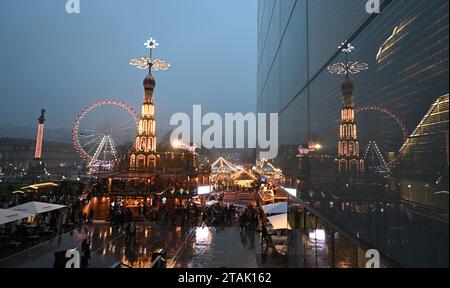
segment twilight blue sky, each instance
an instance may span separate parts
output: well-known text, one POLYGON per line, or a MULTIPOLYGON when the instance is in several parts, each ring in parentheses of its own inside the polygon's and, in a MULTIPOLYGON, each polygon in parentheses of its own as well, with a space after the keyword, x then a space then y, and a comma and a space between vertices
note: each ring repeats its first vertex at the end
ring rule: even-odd
POLYGON ((157 83, 156 96, 158 127, 160 131, 167 128, 170 115, 177 112, 191 112, 193 104, 202 104, 204 112, 251 112, 256 110, 256 26, 257 0, 81 0, 81 14, 75 15, 66 14, 65 9, 66 0, 0 0, 0 125, 34 126, 42 106, 47 109, 47 125, 51 128, 69 128, 77 113, 88 104, 98 99, 111 98, 125 101, 137 109, 142 101, 143 92, 142 81, 147 73, 129 65, 130 57, 145 56, 147 52, 143 44, 151 35, 161 43, 153 56, 163 58, 172 64, 172 70, 154 73, 157 83))

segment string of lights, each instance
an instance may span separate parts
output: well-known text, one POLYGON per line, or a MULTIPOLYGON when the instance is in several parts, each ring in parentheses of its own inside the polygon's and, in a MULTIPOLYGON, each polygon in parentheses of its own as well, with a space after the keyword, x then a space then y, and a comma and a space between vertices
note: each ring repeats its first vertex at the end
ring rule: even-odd
MULTIPOLYGON (((90 153, 83 148, 80 138, 80 125, 85 117, 87 115, 94 110, 102 106, 110 105, 118 107, 128 112, 131 116, 133 120, 136 124, 136 130, 139 122, 139 118, 136 112, 132 107, 125 103, 118 100, 110 99, 106 99, 97 101, 89 105, 80 112, 75 119, 72 125, 72 142, 76 151, 80 154, 81 158, 85 160, 86 162, 94 164, 113 164, 114 161, 103 161, 99 160, 94 157, 95 153, 91 155, 90 153)), ((95 138, 90 141, 97 141, 95 138)), ((100 139, 100 137, 97 138, 100 139)))
POLYGON ((153 59, 152 56, 152 51, 159 46, 159 44, 155 39, 151 38, 144 43, 144 44, 146 48, 150 50, 150 54, 149 56, 134 58, 130 60, 130 64, 137 67, 139 69, 144 70, 149 69, 149 72, 154 71, 164 71, 170 69, 171 66, 172 65, 161 59, 153 59))

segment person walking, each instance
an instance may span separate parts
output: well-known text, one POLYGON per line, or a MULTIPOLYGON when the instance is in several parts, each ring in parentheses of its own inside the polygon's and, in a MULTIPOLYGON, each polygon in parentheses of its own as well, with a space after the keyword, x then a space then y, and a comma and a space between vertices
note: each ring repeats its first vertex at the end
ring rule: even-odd
POLYGON ((136 232, 137 228, 134 222, 132 222, 129 227, 129 231, 130 235, 129 242, 134 244, 133 245, 137 244, 136 243, 136 232))
POLYGON ((91 252, 90 245, 85 238, 82 242, 81 249, 81 256, 80 267, 83 268, 87 268, 89 264, 89 260, 91 260, 91 252))
POLYGON ((204 210, 201 215, 202 219, 201 217, 201 221, 200 226, 202 226, 208 223, 206 223, 207 219, 207 215, 206 210, 204 210))
POLYGON ((82 216, 82 223, 84 226, 87 222, 87 214, 85 211, 82 216))
POLYGON ((131 223, 132 219, 132 213, 130 208, 128 208, 125 213, 126 217, 126 221, 127 223, 131 223))
POLYGON ((269 245, 269 240, 268 236, 267 227, 264 225, 263 224, 261 230, 262 234, 261 241, 261 246, 263 246, 265 241, 266 244, 266 247, 270 246, 269 245))
POLYGON ((157 206, 154 210, 154 217, 153 219, 155 223, 156 221, 156 224, 159 224, 160 218, 160 214, 159 210, 160 211, 158 207, 157 206))
POLYGON ((181 219, 181 226, 184 227, 185 225, 186 215, 186 211, 184 207, 182 205, 179 209, 179 216, 181 219))
POLYGON ((89 211, 88 218, 88 223, 91 223, 92 225, 94 217, 94 213, 95 213, 93 208, 92 207, 89 211))
POLYGON ((125 229, 126 236, 125 239, 125 243, 128 245, 130 238, 130 229, 131 223, 127 223, 125 229))
POLYGON ((242 212, 240 216, 239 217, 240 231, 243 232, 246 228, 246 212, 242 212))
POLYGON ((144 218, 146 218, 147 215, 148 207, 146 203, 144 203, 142 208, 143 212, 142 210, 144 218))
POLYGON ((83 224, 83 212, 84 211, 80 210, 78 218, 79 222, 79 226, 82 226, 83 224))

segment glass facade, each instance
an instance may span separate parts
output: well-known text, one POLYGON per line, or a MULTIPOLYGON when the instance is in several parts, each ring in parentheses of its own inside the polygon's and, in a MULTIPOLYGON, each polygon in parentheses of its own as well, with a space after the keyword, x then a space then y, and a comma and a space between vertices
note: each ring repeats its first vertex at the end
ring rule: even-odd
MULTIPOLYGON (((258 5, 258 87, 257 108, 259 113, 279 113, 279 155, 273 162, 284 171, 285 185, 297 189, 298 197, 306 202, 327 219, 327 225, 347 232, 361 242, 379 250, 387 258, 401 266, 412 267, 448 266, 448 112, 449 16, 447 0, 382 1, 381 14, 368 14, 365 8, 366 0, 259 0, 258 5), (365 171, 356 175, 338 173, 338 138, 341 119, 342 99, 341 84, 346 76, 330 74, 327 67, 346 60, 338 46, 348 39, 355 47, 348 60, 368 63, 369 69, 349 78, 354 86, 353 97, 360 153, 365 165, 365 171), (298 146, 306 147, 319 143, 321 148, 306 155, 299 155, 298 146)), ((325 230, 328 238, 331 230, 325 230)))

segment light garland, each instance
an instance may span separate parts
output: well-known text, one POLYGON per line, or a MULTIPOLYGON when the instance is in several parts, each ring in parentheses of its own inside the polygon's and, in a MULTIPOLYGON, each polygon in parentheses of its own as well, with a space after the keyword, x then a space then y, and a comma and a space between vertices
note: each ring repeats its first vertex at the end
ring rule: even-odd
MULTIPOLYGON (((82 110, 77 116, 74 121, 72 125, 72 141, 75 149, 79 154, 81 158, 90 163, 103 164, 115 164, 116 161, 102 161, 94 159, 88 152, 84 150, 80 142, 79 135, 79 131, 80 125, 85 116, 92 111, 102 106, 108 105, 112 105, 121 108, 129 113, 133 119, 136 124, 136 131, 139 124, 139 118, 136 112, 132 107, 125 103, 118 100, 110 99, 105 99, 94 102, 82 110)), ((90 141, 96 141, 99 137, 97 138, 90 141)))

